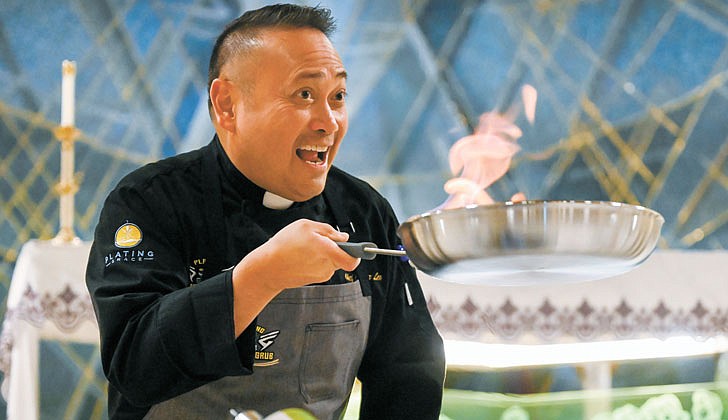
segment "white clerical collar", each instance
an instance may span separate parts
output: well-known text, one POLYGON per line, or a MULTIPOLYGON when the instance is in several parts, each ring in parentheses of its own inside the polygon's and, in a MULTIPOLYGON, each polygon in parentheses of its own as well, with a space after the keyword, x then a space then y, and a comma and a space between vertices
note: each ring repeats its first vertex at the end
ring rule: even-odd
POLYGON ((264 207, 271 209, 277 210, 281 210, 288 209, 294 202, 270 192, 266 191, 263 197, 262 203, 264 207))

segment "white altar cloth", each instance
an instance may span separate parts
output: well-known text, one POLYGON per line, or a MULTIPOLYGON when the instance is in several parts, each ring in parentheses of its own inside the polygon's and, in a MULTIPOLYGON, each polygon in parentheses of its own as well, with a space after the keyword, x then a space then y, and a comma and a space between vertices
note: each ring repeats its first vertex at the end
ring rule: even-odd
POLYGON ((32 240, 23 245, 14 270, 8 295, 7 308, 0 336, 0 368, 5 374, 1 392, 7 403, 7 419, 37 419, 39 415, 38 357, 40 339, 47 339, 95 344, 99 343, 98 329, 89 295, 85 283, 85 271, 91 243, 87 242, 64 244, 56 244, 51 241, 32 240))
POLYGON ((434 321, 444 338, 488 343, 513 344, 547 344, 577 342, 685 336, 704 338, 728 335, 728 251, 697 251, 657 250, 641 265, 631 271, 612 278, 579 283, 563 284, 554 283, 525 286, 462 285, 438 280, 421 273, 419 275, 434 321))

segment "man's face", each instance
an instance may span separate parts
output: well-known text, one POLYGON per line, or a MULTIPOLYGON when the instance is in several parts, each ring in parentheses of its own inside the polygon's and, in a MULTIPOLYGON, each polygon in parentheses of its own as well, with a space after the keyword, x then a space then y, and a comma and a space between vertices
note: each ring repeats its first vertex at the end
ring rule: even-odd
POLYGON ((241 99, 236 102, 235 131, 226 149, 236 167, 253 182, 270 192, 295 201, 305 201, 321 193, 325 185, 327 174, 349 125, 345 103, 346 75, 342 61, 326 36, 316 29, 282 29, 277 28, 260 31, 261 43, 249 58, 233 61, 228 72, 233 80, 239 81, 241 99))

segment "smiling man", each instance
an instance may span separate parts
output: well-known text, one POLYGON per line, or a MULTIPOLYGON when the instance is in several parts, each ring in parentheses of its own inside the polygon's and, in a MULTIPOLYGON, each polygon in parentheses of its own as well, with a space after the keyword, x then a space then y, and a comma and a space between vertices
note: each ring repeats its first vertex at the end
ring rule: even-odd
MULTIPOLYGON (((317 28, 280 28, 258 31, 247 53, 229 60, 221 66, 220 73, 210 84, 211 101, 215 111, 215 121, 222 145, 232 161, 250 180, 268 191, 295 201, 305 201, 321 193, 328 173, 348 126, 345 102, 346 90, 346 73, 339 57, 327 37, 317 28)), ((232 43, 240 43, 240 39, 233 39, 232 43)), ((223 42, 221 48, 228 46, 223 42)))
POLYGON ((361 419, 438 418, 445 370, 442 341, 433 324, 414 270, 405 262, 387 256, 361 262, 340 249, 336 241, 373 241, 386 248, 398 247, 397 221, 387 201, 367 184, 331 166, 347 130, 346 92, 347 76, 342 62, 328 37, 334 25, 327 9, 278 4, 246 13, 226 27, 213 47, 208 78, 210 114, 217 133, 211 143, 201 149, 145 166, 126 176, 109 196, 102 211, 88 265, 87 280, 100 326, 102 363, 109 382, 109 415, 111 419, 225 418, 230 410, 254 410, 264 415, 289 407, 303 408, 321 419, 337 419, 344 413, 355 378, 362 382, 361 419))

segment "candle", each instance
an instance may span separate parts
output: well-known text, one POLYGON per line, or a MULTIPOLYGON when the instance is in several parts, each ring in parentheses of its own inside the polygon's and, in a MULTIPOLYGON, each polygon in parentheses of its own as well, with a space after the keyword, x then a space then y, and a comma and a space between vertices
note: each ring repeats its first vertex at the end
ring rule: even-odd
POLYGON ((60 221, 60 227, 62 232, 68 232, 72 234, 66 236, 73 236, 73 231, 74 203, 74 198, 72 193, 68 193, 60 195, 60 211, 59 215, 60 221))
POLYGON ((73 181, 74 161, 74 151, 73 144, 72 140, 64 140, 61 144, 61 175, 60 179, 62 183, 70 183, 73 181))
POLYGON ((57 186, 57 190, 60 196, 59 210, 60 222, 60 231, 54 239, 55 243, 75 243, 80 242, 73 231, 74 203, 74 195, 78 188, 74 176, 74 142, 77 131, 75 127, 75 89, 76 63, 65 59, 62 63, 61 108, 61 124, 54 132, 61 144, 60 180, 57 186))
POLYGON ((75 61, 64 60, 62 64, 62 79, 61 102, 61 126, 73 126, 75 121, 75 88, 76 66, 75 61))
POLYGON ((73 232, 74 202, 74 196, 77 186, 73 178, 74 166, 74 155, 73 138, 61 139, 61 173, 59 185, 60 200, 59 209, 61 236, 65 242, 76 236, 73 232))

